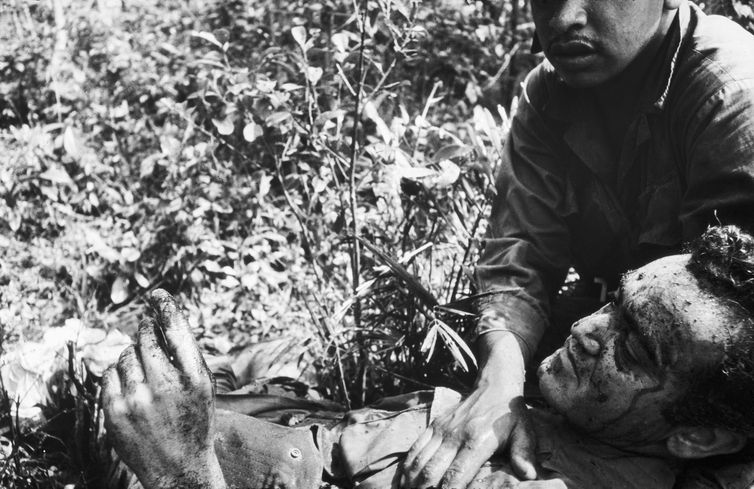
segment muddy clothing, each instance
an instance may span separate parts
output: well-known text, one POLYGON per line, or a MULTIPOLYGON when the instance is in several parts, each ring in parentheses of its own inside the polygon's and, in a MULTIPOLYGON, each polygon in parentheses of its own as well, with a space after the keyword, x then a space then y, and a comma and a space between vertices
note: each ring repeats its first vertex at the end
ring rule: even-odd
MULTIPOLYGON (((432 420, 453 408, 460 400, 460 394, 441 388, 387 399, 374 407, 348 412, 335 424, 317 422, 296 428, 285 428, 246 416, 220 411, 218 424, 219 432, 215 447, 229 487, 235 487, 317 489, 321 477, 342 487, 357 487, 365 489, 387 489, 399 487, 399 467, 406 453, 432 420)), ((531 409, 532 422, 538 443, 537 460, 541 467, 539 473, 541 479, 560 479, 570 488, 672 489, 678 472, 671 462, 624 452, 577 433, 561 417, 540 409, 531 409)), ((507 464, 493 460, 484 466, 476 478, 483 478, 495 471, 512 472, 507 464)))
POLYGON ((620 274, 664 255, 678 252, 682 244, 719 221, 751 228, 754 214, 754 37, 728 19, 706 15, 692 4, 683 3, 652 65, 638 116, 629 125, 623 141, 611 142, 607 129, 611 114, 603 113, 587 90, 571 88, 559 80, 550 63, 544 62, 529 74, 507 141, 485 246, 476 271, 480 292, 500 292, 486 295, 479 307, 485 315, 499 318, 506 326, 520 335, 533 353, 550 321, 551 303, 571 265, 589 283, 600 277, 610 290, 617 287, 620 274))

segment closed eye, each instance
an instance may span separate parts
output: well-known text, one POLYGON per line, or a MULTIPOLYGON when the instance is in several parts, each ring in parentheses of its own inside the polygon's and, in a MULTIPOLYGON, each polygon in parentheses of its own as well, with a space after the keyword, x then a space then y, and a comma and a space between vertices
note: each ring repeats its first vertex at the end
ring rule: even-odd
POLYGON ((616 365, 620 371, 629 371, 642 372, 655 377, 658 373, 658 365, 653 361, 651 356, 639 337, 633 332, 629 331, 625 331, 616 340, 615 346, 616 352, 616 365))

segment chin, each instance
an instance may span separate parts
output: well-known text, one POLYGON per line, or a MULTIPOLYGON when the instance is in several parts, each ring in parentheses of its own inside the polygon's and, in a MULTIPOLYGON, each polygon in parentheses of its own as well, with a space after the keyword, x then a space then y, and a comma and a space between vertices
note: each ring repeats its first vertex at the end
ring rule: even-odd
POLYGON ((587 72, 575 73, 566 73, 556 68, 556 71, 561 79, 568 85, 574 88, 585 89, 596 87, 604 83, 610 79, 610 76, 604 74, 587 72))
POLYGON ((556 411, 565 414, 567 407, 569 395, 570 382, 565 373, 561 358, 559 354, 561 350, 559 349, 541 362, 537 370, 538 382, 540 392, 547 404, 556 411))
POLYGON ((540 393, 547 404, 551 408, 555 411, 562 414, 567 410, 562 406, 561 399, 563 393, 559 387, 557 380, 552 377, 550 372, 541 371, 542 367, 540 365, 540 370, 538 371, 539 381, 539 387, 540 393))
POLYGON ((596 87, 610 81, 622 71, 621 67, 609 62, 600 59, 591 64, 578 67, 570 67, 548 60, 561 81, 574 88, 585 89, 596 87))

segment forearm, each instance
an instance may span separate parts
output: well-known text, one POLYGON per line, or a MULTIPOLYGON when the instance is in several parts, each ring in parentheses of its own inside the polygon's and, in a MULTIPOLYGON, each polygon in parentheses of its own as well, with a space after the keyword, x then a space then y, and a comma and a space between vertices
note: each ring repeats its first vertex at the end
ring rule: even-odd
POLYGON ((529 349, 523 340, 517 335, 507 331, 490 331, 480 335, 477 341, 477 347, 480 367, 476 383, 476 388, 496 388, 515 395, 521 395, 525 378, 525 366, 527 359, 525 353, 529 349))

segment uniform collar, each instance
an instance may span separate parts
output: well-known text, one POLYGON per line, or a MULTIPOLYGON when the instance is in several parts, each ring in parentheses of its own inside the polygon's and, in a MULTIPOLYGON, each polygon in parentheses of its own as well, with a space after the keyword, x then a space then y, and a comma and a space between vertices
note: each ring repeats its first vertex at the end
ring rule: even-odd
POLYGON ((676 67, 680 51, 689 28, 691 7, 688 2, 683 2, 679 8, 676 16, 668 34, 672 37, 668 51, 664 52, 664 59, 668 60, 666 66, 668 66, 662 89, 658 98, 653 102, 653 107, 658 110, 663 110, 676 70, 676 67), (673 54, 668 59, 666 56, 671 53, 673 54))

